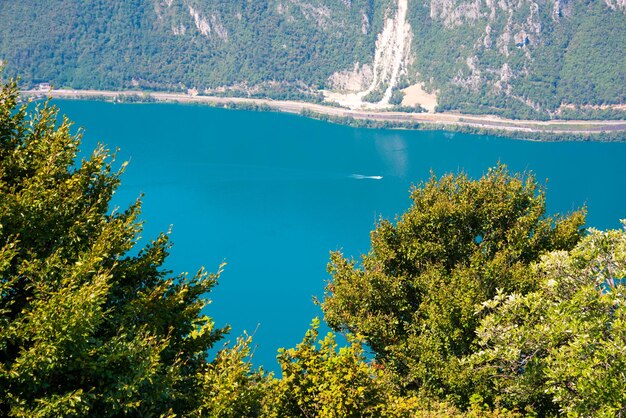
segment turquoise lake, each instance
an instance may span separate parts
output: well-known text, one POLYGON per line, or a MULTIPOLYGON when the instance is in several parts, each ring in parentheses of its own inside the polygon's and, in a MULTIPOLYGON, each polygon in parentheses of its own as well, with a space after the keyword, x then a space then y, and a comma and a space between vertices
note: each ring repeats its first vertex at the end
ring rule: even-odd
POLYGON ((55 100, 56 105, 79 127, 84 128, 83 151, 88 152, 100 141, 113 149, 119 148, 118 161, 131 161, 113 203, 123 208, 143 193, 144 238, 153 238, 172 227, 173 247, 166 267, 176 272, 195 272, 201 265, 214 272, 223 261, 228 263, 206 311, 220 326, 231 324, 231 341, 245 330, 254 334, 254 363, 276 371, 275 357, 278 347, 292 347, 301 340, 313 317, 321 314, 311 298, 322 296, 325 282, 330 278, 325 271, 331 249, 356 257, 369 250, 369 234, 378 218, 393 218, 410 207, 409 188, 428 178, 431 168, 438 175, 463 170, 475 179, 500 161, 512 171, 532 170, 540 182, 547 183, 548 213, 567 212, 586 204, 588 208, 587 225, 603 229, 620 227, 619 218, 626 218, 626 143, 602 143, 580 142, 544 143, 435 131, 407 131, 356 129, 285 114, 226 110, 200 106, 165 104, 115 104, 99 102, 55 100))

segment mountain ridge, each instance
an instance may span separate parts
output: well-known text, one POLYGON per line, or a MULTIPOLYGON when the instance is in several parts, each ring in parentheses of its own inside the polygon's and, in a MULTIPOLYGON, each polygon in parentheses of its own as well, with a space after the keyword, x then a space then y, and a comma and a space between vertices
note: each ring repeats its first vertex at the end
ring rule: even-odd
POLYGON ((358 97, 351 107, 387 107, 406 104, 406 88, 421 85, 425 94, 436 96, 437 110, 479 114, 492 114, 521 119, 626 119, 626 42, 626 5, 624 0, 470 0, 274 0, 266 1, 136 0, 115 5, 105 0, 71 1, 51 0, 46 8, 34 0, 16 3, 0 3, 0 58, 6 63, 8 75, 20 75, 25 88, 47 81, 58 87, 112 90, 137 89, 183 91, 194 89, 202 93, 304 100, 322 102, 325 92, 358 97))

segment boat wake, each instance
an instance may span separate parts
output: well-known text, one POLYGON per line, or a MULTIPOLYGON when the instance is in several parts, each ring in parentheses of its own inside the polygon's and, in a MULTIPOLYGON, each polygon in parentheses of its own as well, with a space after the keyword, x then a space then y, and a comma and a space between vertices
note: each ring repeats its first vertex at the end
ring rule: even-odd
POLYGON ((370 176, 358 174, 353 174, 349 176, 350 178, 360 180, 368 179, 375 180, 379 180, 383 179, 383 176, 370 176))

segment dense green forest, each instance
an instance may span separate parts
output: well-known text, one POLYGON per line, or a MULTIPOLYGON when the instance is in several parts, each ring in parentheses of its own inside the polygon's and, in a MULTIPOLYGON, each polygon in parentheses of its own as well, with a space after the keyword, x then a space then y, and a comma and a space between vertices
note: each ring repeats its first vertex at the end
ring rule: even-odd
POLYGON ((350 66, 353 62, 367 60, 373 53, 375 37, 382 23, 380 2, 365 0, 350 1, 348 8, 342 0, 286 3, 283 9, 278 1, 174 1, 140 0, 113 2, 105 0, 74 1, 54 0, 44 4, 30 0, 26 2, 0 2, 0 58, 7 62, 7 71, 18 71, 24 83, 52 82, 56 87, 115 89, 138 87, 143 88, 182 90, 193 87, 200 88, 226 86, 243 83, 248 86, 262 85, 266 89, 277 87, 262 83, 280 83, 285 91, 309 90, 323 84, 333 70, 350 66))
MULTIPOLYGON (((21 76, 25 88, 47 81, 56 87, 111 89, 147 89, 182 91, 193 88, 213 94, 249 95, 290 99, 319 100, 319 88, 334 88, 333 74, 374 62, 376 43, 386 21, 395 14, 397 0, 271 0, 267 1, 231 0, 137 0, 118 2, 103 0, 51 0, 44 3, 33 0, 0 3, 0 60, 5 62, 8 74, 21 76)), ((420 81, 438 97, 439 111, 497 114, 514 118, 625 118, 626 111, 606 105, 626 104, 626 10, 622 1, 544 0, 465 2, 458 0, 409 0, 407 18, 410 28, 410 50, 404 58, 406 69, 397 88, 420 81)), ((375 89, 366 99, 380 101, 383 92, 375 89)), ((394 103, 402 99, 394 90, 394 103)))
POLYGON ((348 340, 340 347, 335 333, 319 336, 320 319, 314 319, 300 345, 278 351, 280 377, 250 366, 251 337, 244 335, 209 357, 209 349, 223 342, 229 327, 218 327, 210 317, 208 293, 222 273, 172 276, 162 267, 170 245, 165 234, 139 249, 141 200, 126 209, 110 211, 110 200, 121 180, 125 164, 115 163, 112 153, 100 146, 78 162, 80 135, 46 102, 34 109, 18 103, 17 83, 10 81, 0 88, 0 415, 19 417, 98 416, 293 417, 413 417, 618 416, 626 412, 626 229, 608 231, 584 230, 585 209, 565 215, 545 216, 545 189, 529 174, 510 174, 504 166, 496 166, 475 181, 463 174, 434 176, 411 190, 412 207, 395 221, 380 220, 371 235, 371 250, 358 261, 333 252, 328 268, 331 277, 321 304, 326 322, 348 340))

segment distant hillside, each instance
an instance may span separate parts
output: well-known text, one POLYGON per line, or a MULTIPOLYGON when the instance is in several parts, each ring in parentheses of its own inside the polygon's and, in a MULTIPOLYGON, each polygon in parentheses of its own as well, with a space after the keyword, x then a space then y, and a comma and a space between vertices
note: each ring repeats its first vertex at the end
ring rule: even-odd
POLYGON ((0 59, 6 62, 8 75, 19 75, 28 87, 47 81, 57 87, 120 89, 134 88, 184 91, 195 88, 199 93, 267 96, 279 98, 321 100, 320 88, 334 91, 327 96, 350 107, 426 106, 426 99, 439 110, 456 110, 469 113, 488 113, 520 118, 572 117, 623 118, 626 113, 626 4, 625 0, 467 0, 267 0, 130 0, 119 3, 105 0, 24 0, 17 2, 0 2, 0 59))

